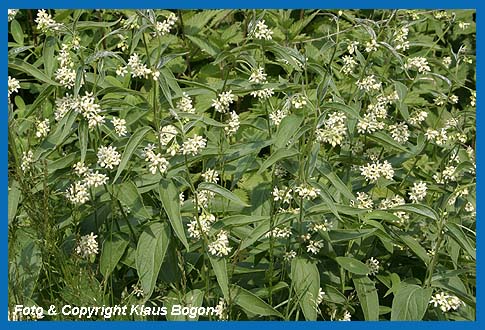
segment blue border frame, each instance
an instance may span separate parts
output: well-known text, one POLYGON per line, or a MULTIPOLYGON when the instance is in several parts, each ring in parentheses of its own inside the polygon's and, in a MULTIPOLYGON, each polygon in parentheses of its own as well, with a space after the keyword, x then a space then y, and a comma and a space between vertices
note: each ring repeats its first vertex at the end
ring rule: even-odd
MULTIPOLYGON (((477 77, 484 72, 485 66, 479 58, 482 53, 481 41, 485 42, 485 37, 482 37, 482 22, 478 23, 478 18, 482 16, 482 3, 478 0, 459 1, 443 0, 414 0, 402 1, 368 0, 363 3, 356 0, 332 0, 322 1, 300 0, 296 1, 282 0, 273 2, 269 0, 236 0, 230 1, 212 0, 202 5, 200 1, 188 0, 158 0, 140 0, 136 1, 118 0, 101 1, 91 0, 78 1, 58 0, 8 0, 0 2, 0 12, 4 18, 0 28, 0 40, 3 50, 0 55, 5 64, 1 68, 3 89, 7 90, 8 62, 7 54, 8 28, 6 17, 7 9, 28 8, 167 8, 194 9, 252 8, 271 9, 284 8, 293 9, 315 8, 338 9, 351 9, 355 8, 368 9, 376 8, 383 9, 414 8, 459 9, 476 9, 477 13, 477 77)), ((479 261, 477 267, 477 308, 476 321, 472 322, 357 322, 294 322, 290 324, 286 322, 256 321, 204 322, 191 323, 183 322, 136 322, 130 321, 91 322, 56 321, 48 322, 8 322, 6 317, 8 300, 8 268, 5 267, 0 276, 3 298, 0 303, 0 309, 3 315, 0 319, 0 328, 26 329, 30 328, 49 329, 53 327, 94 328, 109 328, 113 327, 130 328, 147 328, 158 329, 162 327, 169 327, 177 329, 190 329, 195 325, 201 329, 241 329, 264 325, 270 329, 279 329, 287 327, 294 327, 308 330, 325 328, 340 329, 380 329, 384 328, 415 329, 439 326, 440 330, 453 329, 478 329, 485 326, 485 318, 480 314, 483 288, 480 284, 484 267, 479 261)), ((5 102, 0 115, 0 166, 4 175, 0 177, 2 189, 1 207, 4 223, 0 230, 0 237, 7 237, 8 199, 8 137, 7 130, 8 113, 5 102)), ((481 103, 481 81, 477 80, 477 115, 476 119, 477 131, 476 151, 477 169, 477 200, 482 201, 482 174, 480 169, 485 158, 485 151, 482 151, 481 144, 485 138, 479 127, 485 125, 485 114, 479 110, 481 103)), ((481 216, 482 206, 477 202, 477 231, 482 232, 485 227, 481 216)), ((0 254, 3 264, 8 265, 8 244, 5 238, 0 254)), ((477 251, 480 260, 481 251, 479 239, 477 237, 477 251)))

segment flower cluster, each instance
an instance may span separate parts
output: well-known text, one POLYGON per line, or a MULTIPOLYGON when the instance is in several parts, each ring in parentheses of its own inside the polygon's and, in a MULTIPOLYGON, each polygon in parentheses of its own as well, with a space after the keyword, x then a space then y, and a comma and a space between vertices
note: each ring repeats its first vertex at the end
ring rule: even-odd
POLYGON ((94 256, 98 254, 98 243, 96 239, 97 237, 98 236, 91 232, 90 234, 81 237, 75 250, 77 254, 84 258, 88 258, 92 256, 94 256))
POLYGON ((444 312, 448 312, 451 310, 457 311, 464 303, 457 297, 453 295, 446 294, 446 293, 442 291, 433 295, 429 303, 430 305, 431 303, 434 307, 438 307, 444 312))

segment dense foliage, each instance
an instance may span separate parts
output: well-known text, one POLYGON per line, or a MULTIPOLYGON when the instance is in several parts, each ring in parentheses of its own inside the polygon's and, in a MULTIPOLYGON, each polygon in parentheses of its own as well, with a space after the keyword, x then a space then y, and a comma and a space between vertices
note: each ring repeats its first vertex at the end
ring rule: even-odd
MULTIPOLYGON (((475 13, 471 11, 345 10, 189 10, 9 10, 9 201, 9 315, 10 319, 41 318, 14 314, 13 306, 105 306, 141 304, 148 306, 217 306, 215 313, 197 319, 334 320, 475 320, 475 13)), ((191 319, 169 313, 165 315, 124 315, 111 319, 191 319)), ((78 317, 46 314, 43 319, 78 319, 78 317)))

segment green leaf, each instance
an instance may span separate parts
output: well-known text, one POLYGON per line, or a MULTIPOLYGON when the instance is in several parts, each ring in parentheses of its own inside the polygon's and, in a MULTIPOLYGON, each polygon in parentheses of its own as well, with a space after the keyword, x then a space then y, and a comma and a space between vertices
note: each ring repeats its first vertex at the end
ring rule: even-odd
POLYGON ((120 232, 121 233, 110 233, 103 243, 100 259, 100 271, 106 280, 113 271, 123 255, 129 243, 129 236, 125 234, 120 232))
POLYGON ((249 291, 243 288, 236 285, 231 285, 231 292, 232 302, 238 305, 245 310, 257 316, 277 316, 283 319, 283 315, 271 306, 255 295, 249 291))
POLYGON ((387 146, 395 150, 407 153, 411 152, 406 148, 397 142, 393 139, 387 134, 382 132, 376 132, 371 135, 368 136, 370 139, 384 146, 387 146))
POLYGON ((8 63, 9 68, 16 70, 21 71, 43 82, 56 86, 60 86, 60 84, 50 79, 46 74, 42 72, 38 69, 30 64, 24 61, 17 59, 13 58, 15 59, 10 58, 9 61, 9 65, 8 63))
POLYGON ((149 299, 155 286, 158 275, 170 241, 170 231, 167 223, 153 222, 146 226, 138 241, 136 252, 136 268, 146 300, 149 299))
POLYGON ((127 206, 131 209, 131 214, 142 219, 150 219, 151 217, 143 204, 143 200, 135 184, 131 181, 127 181, 119 185, 113 185, 113 191, 114 197, 127 206))
POLYGON ((360 118, 358 110, 351 107, 351 106, 341 103, 333 102, 329 102, 331 103, 324 103, 322 107, 324 109, 328 108, 331 109, 340 111, 345 113, 349 118, 354 119, 358 119, 360 118))
POLYGON ((278 128, 278 130, 274 139, 275 143, 275 149, 285 148, 288 142, 298 129, 303 121, 303 117, 295 114, 285 117, 281 122, 278 128))
POLYGON ((56 42, 56 38, 52 36, 47 36, 44 43, 43 54, 44 66, 44 70, 47 76, 51 77, 54 71, 54 67, 56 62, 55 49, 56 42))
POLYGON ((327 162, 322 164, 322 165, 317 167, 317 171, 318 171, 324 175, 333 185, 337 190, 338 192, 350 200, 354 200, 356 198, 355 197, 351 191, 343 182, 338 176, 330 167, 327 162))
POLYGON ((198 189, 203 190, 207 190, 215 193, 237 204, 245 207, 249 207, 251 205, 249 205, 243 201, 236 195, 227 189, 219 185, 212 183, 207 182, 203 182, 198 185, 198 189))
POLYGON ((475 242, 474 240, 467 237, 463 231, 459 228, 457 224, 449 222, 445 226, 448 231, 449 236, 460 245, 460 247, 466 251, 475 261, 476 259, 476 255, 475 242))
POLYGON ((402 285, 394 297, 392 304, 391 321, 407 320, 418 321, 422 319, 427 309, 432 293, 432 288, 425 289, 417 285, 402 285))
POLYGON ((439 221, 439 217, 436 211, 428 206, 421 204, 404 204, 406 205, 402 205, 395 207, 391 208, 388 210, 393 212, 397 211, 401 211, 410 212, 427 217, 435 221, 439 221))
POLYGON ((78 132, 79 142, 81 154, 81 162, 84 162, 86 156, 88 145, 89 136, 88 135, 88 128, 87 124, 85 121, 81 122, 78 128, 78 132))
POLYGON ((9 188, 8 193, 8 223, 9 225, 14 218, 15 218, 21 197, 21 192, 19 184, 16 180, 13 180, 9 188))
POLYGON ((214 256, 210 255, 209 258, 211 264, 218 283, 221 290, 225 299, 229 299, 229 283, 227 271, 226 260, 225 258, 218 258, 214 256))
POLYGON ((339 265, 346 270, 352 273, 359 275, 365 275, 369 274, 370 271, 367 265, 356 259, 348 257, 336 257, 336 260, 339 265))
POLYGON ((430 259, 430 258, 425 249, 420 245, 418 241, 416 241, 413 237, 405 235, 401 235, 400 237, 403 242, 423 261, 426 265, 429 265, 430 259))
POLYGON ((367 276, 354 276, 353 279, 354 286, 366 321, 371 321, 379 319, 379 298, 375 287, 375 283, 367 276))
POLYGON ((316 264, 302 257, 295 257, 291 263, 291 277, 294 289, 298 299, 299 304, 302 310, 306 320, 311 320, 313 321, 317 319, 317 301, 320 285, 320 275, 316 264))
POLYGON ((24 36, 22 28, 20 24, 17 20, 12 20, 10 24, 10 28, 13 39, 20 45, 23 45, 24 41, 24 36))
MULTIPOLYGON (((253 224, 253 223, 262 221, 269 220, 269 216, 239 215, 236 215, 232 216, 226 217, 219 221, 221 223, 225 226, 241 226, 249 224, 253 224)), ((213 225, 216 226, 216 224, 213 225)))
POLYGON ((265 160, 258 171, 258 174, 260 174, 269 167, 271 166, 279 160, 287 158, 292 157, 298 154, 298 151, 294 149, 278 149, 277 151, 272 154, 269 158, 265 160))
POLYGON ((135 132, 130 138, 126 146, 124 151, 116 174, 113 180, 114 183, 119 177, 124 169, 127 165, 132 155, 142 140, 151 129, 150 127, 139 127, 135 132))
POLYGON ((215 44, 211 42, 206 38, 203 39, 195 36, 190 35, 186 35, 186 37, 190 40, 199 48, 204 52, 215 58, 221 51, 215 44))
POLYGON ((337 242, 343 242, 351 240, 368 236, 373 233, 378 229, 374 228, 372 229, 358 229, 354 230, 352 229, 348 229, 332 230, 328 232, 328 234, 332 243, 337 242))
POLYGON ((169 219, 171 225, 174 231, 177 236, 181 241, 187 250, 189 250, 189 246, 184 229, 184 227, 180 213, 180 209, 179 194, 177 189, 175 185, 172 180, 162 179, 159 186, 159 193, 160 199, 169 219))

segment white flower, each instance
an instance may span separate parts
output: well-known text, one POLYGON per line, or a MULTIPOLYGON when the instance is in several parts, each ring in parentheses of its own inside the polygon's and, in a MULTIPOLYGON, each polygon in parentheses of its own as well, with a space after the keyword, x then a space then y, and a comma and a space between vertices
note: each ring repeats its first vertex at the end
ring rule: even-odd
POLYGON ((250 83, 251 82, 258 83, 262 83, 266 82, 267 74, 264 73, 264 69, 263 67, 259 67, 254 71, 252 72, 249 78, 250 83))
POLYGON ((356 84, 358 88, 367 92, 371 91, 372 90, 378 90, 381 88, 382 84, 381 82, 377 81, 374 75, 371 75, 357 81, 356 84))
POLYGON ((203 173, 201 175, 204 179, 205 182, 218 183, 219 179, 219 174, 216 170, 210 169, 208 169, 203 173))
POLYGON ((360 44, 359 43, 358 41, 352 41, 348 44, 347 48, 348 52, 352 55, 354 53, 355 53, 358 48, 356 47, 360 44))
POLYGON ((363 209, 372 209, 373 207, 373 201, 371 197, 371 196, 364 192, 357 192, 357 207, 363 209))
POLYGON ((413 187, 411 188, 411 192, 408 193, 409 195, 410 200, 414 203, 416 203, 424 199, 426 195, 427 191, 427 186, 425 182, 421 181, 413 183, 413 187))
POLYGON ((189 223, 187 225, 189 236, 196 239, 200 239, 200 238, 209 234, 210 228, 212 224, 216 221, 216 217, 214 215, 210 214, 200 214, 198 221, 196 217, 189 223))
POLYGON ((95 172, 91 170, 92 171, 88 171, 85 175, 84 182, 87 188, 92 187, 96 187, 101 186, 107 183, 108 179, 107 175, 103 174, 98 171, 95 172))
POLYGON ((215 110, 219 112, 224 113, 228 111, 231 104, 237 99, 235 95, 233 93, 232 95, 232 90, 228 90, 230 91, 220 93, 217 99, 213 99, 212 101, 212 105, 215 109, 215 110))
POLYGON ((290 227, 286 227, 280 228, 277 227, 272 230, 266 233, 265 236, 267 238, 273 237, 276 238, 288 238, 290 237, 292 232, 290 227))
POLYGON ((460 29, 464 30, 468 28, 471 24, 471 23, 459 21, 458 24, 460 28, 460 29))
POLYGON ((221 320, 226 320, 228 319, 227 306, 224 299, 220 297, 219 302, 215 307, 215 313, 217 317, 221 320))
POLYGON ((84 176, 87 172, 88 174, 89 169, 83 162, 77 162, 73 167, 74 172, 79 176, 84 176))
POLYGON ((75 250, 77 254, 84 258, 88 258, 94 255, 98 254, 98 242, 96 241, 97 235, 95 235, 92 232, 89 234, 81 237, 75 250))
POLYGON ((79 205, 86 203, 90 198, 89 199, 89 194, 87 190, 87 187, 84 182, 80 181, 81 182, 76 182, 73 184, 71 184, 65 193, 66 197, 70 202, 74 204, 79 205))
POLYGON ((152 174, 156 174, 158 170, 161 173, 165 173, 167 170, 169 163, 166 158, 162 157, 160 153, 155 153, 153 149, 149 148, 145 148, 145 159, 149 164, 149 170, 152 174))
POLYGON ((169 17, 165 20, 162 22, 156 22, 155 28, 161 35, 165 35, 168 34, 175 24, 178 19, 176 15, 174 13, 170 13, 169 17))
POLYGON ((59 67, 56 71, 55 75, 55 79, 62 85, 66 88, 70 89, 74 87, 76 79, 76 72, 74 69, 67 67, 59 67))
POLYGON ((458 96, 457 96, 453 94, 451 94, 448 99, 451 104, 457 104, 459 100, 458 96))
POLYGON ((450 65, 452 61, 451 57, 447 56, 443 58, 442 61, 443 65, 447 68, 449 68, 450 65))
POLYGON ((316 139, 318 142, 329 143, 334 147, 341 144, 347 133, 347 129, 346 122, 347 118, 344 113, 340 112, 334 112, 329 115, 327 119, 324 123, 324 128, 316 129, 316 139))
POLYGON ((374 275, 378 273, 379 271, 380 266, 379 265, 379 261, 376 259, 372 257, 366 261, 366 265, 367 265, 370 271, 369 271, 368 275, 374 275))
POLYGON ((308 253, 317 254, 324 245, 323 241, 320 240, 318 241, 309 240, 306 248, 308 253))
POLYGON ((386 160, 382 164, 378 161, 371 163, 369 163, 364 166, 360 166, 360 170, 362 175, 366 178, 366 181, 375 182, 382 176, 383 177, 390 180, 394 175, 394 171, 391 164, 386 160))
POLYGON ((256 98, 262 99, 266 99, 274 95, 274 88, 265 88, 263 89, 250 92, 250 95, 256 98))
POLYGON ((172 125, 168 125, 164 127, 163 127, 160 132, 160 144, 163 146, 165 146, 169 144, 176 136, 178 132, 176 127, 172 125))
POLYGON ((446 293, 442 291, 438 293, 437 293, 433 296, 432 297, 429 303, 430 304, 431 304, 435 307, 439 307, 443 312, 447 312, 451 310, 458 310, 460 306, 464 305, 464 303, 457 297, 453 295, 446 294, 446 293))
POLYGON ((118 66, 118 68, 116 70, 116 74, 119 76, 124 77, 128 72, 128 70, 126 66, 118 66))
POLYGON ((424 111, 417 111, 413 113, 412 113, 408 120, 411 125, 418 125, 426 119, 428 115, 428 112, 424 111))
POLYGON ((368 133, 372 133, 385 128, 385 123, 381 121, 379 121, 375 114, 371 113, 367 113, 360 119, 359 120, 357 124, 357 129, 358 133, 363 134, 368 133))
POLYGON ((8 9, 8 22, 12 21, 15 17, 17 14, 19 10, 17 9, 8 9))
POLYGON ((325 293, 322 288, 319 288, 319 290, 316 302, 317 306, 321 304, 322 303, 325 296, 325 293))
POLYGON ((193 197, 193 203, 196 204, 196 200, 199 209, 208 207, 210 201, 214 198, 215 194, 215 193, 212 192, 207 190, 200 190, 196 192, 196 193, 193 197))
POLYGON ((58 31, 64 26, 60 23, 58 23, 54 20, 53 20, 51 15, 47 13, 44 9, 40 9, 42 10, 38 10, 36 20, 35 18, 35 23, 37 23, 37 29, 45 33, 51 30, 58 31))
POLYGON ((78 100, 71 102, 71 107, 77 112, 81 114, 88 122, 88 126, 90 130, 101 124, 104 123, 105 119, 101 114, 101 109, 99 104, 95 103, 95 99, 92 93, 85 92, 85 95, 78 100))
POLYGON ((187 113, 195 113, 195 108, 193 107, 192 100, 186 92, 183 92, 182 97, 177 103, 176 106, 177 110, 187 113))
POLYGON ((144 292, 142 288, 139 286, 135 284, 133 284, 132 287, 132 293, 138 298, 142 298, 144 296, 144 292))
POLYGON ((278 110, 271 112, 269 115, 270 120, 273 122, 275 126, 279 126, 279 125, 284 118, 288 115, 288 112, 284 110, 278 110))
POLYGON ((183 155, 189 155, 189 154, 194 156, 198 154, 202 149, 206 147, 207 140, 201 136, 195 134, 193 138, 188 138, 186 142, 185 140, 182 146, 182 151, 183 155))
POLYGON ((309 231, 317 233, 316 232, 322 231, 325 232, 330 230, 332 227, 333 226, 331 222, 327 222, 329 221, 326 219, 324 219, 323 223, 315 223, 313 222, 309 224, 309 231))
POLYGON ((12 76, 8 76, 8 97, 10 97, 13 92, 18 92, 19 87, 20 89, 20 84, 18 80, 15 78, 10 77, 12 76))
POLYGON ((282 189, 277 189, 279 188, 275 186, 273 190, 272 194, 274 197, 274 201, 280 201, 280 200, 284 203, 290 203, 292 196, 291 194, 292 190, 287 187, 283 186, 282 189))
POLYGON ((240 124, 239 115, 234 111, 233 110, 230 114, 231 117, 227 124, 227 125, 224 129, 227 135, 230 136, 234 135, 237 131, 239 128, 240 124))
POLYGON ((408 128, 408 126, 403 122, 399 123, 397 123, 389 126, 389 130, 393 139, 397 142, 401 144, 403 144, 407 142, 410 134, 408 128))
POLYGON ((426 58, 422 57, 412 57, 414 58, 409 58, 404 66, 407 69, 412 69, 416 70, 420 73, 425 73, 431 71, 431 69, 426 58))
POLYGON ((39 138, 46 137, 48 134, 50 130, 50 123, 49 119, 46 119, 42 121, 37 121, 36 129, 37 127, 36 136, 39 138))
POLYGON ((141 77, 148 78, 149 75, 152 74, 152 70, 147 67, 146 65, 141 62, 137 53, 133 53, 130 57, 128 61, 127 67, 132 73, 134 78, 135 77, 141 77))
POLYGON ((351 321, 351 313, 347 310, 345 310, 342 318, 338 320, 341 321, 351 321))
POLYGON ((26 152, 24 151, 22 155, 21 168, 22 171, 25 172, 30 169, 30 168, 33 163, 33 152, 30 150, 26 152))
POLYGON ((377 41, 374 39, 369 40, 371 41, 366 42, 366 46, 365 51, 369 53, 369 52, 376 51, 377 51, 378 45, 377 41))
POLYGON ((229 245, 228 234, 226 231, 222 230, 217 234, 216 240, 210 243, 209 242, 208 249, 209 251, 212 255, 220 257, 226 256, 230 253, 232 249, 229 245))
POLYGON ((286 261, 290 261, 296 257, 297 255, 296 251, 292 250, 289 251, 284 253, 283 259, 286 261))
POLYGON ((253 38, 261 40, 272 40, 272 37, 273 31, 270 29, 268 27, 265 23, 265 20, 261 20, 256 23, 256 24, 255 28, 253 32, 253 38))
POLYGON ((126 121, 127 120, 116 117, 113 117, 111 120, 112 123, 115 129, 116 134, 121 137, 126 135, 127 134, 126 121))
POLYGON ((116 151, 116 147, 108 146, 109 147, 103 146, 101 146, 98 150, 97 155, 98 159, 98 163, 101 167, 106 168, 113 169, 113 167, 119 165, 119 164, 121 160, 121 155, 116 151))
POLYGON ((302 108, 307 104, 307 100, 305 96, 301 94, 296 94, 292 97, 291 98, 291 102, 294 108, 298 109, 302 108))
POLYGON ((305 199, 315 199, 318 195, 320 193, 320 189, 309 186, 303 185, 299 185, 301 186, 297 186, 294 191, 301 197, 305 199))
POLYGON ((470 106, 475 107, 476 103, 476 91, 471 91, 470 100, 470 106))
POLYGON ((344 55, 342 58, 343 65, 342 68, 342 72, 346 73, 344 74, 349 74, 353 72, 354 69, 357 64, 357 62, 353 56, 349 55, 344 55))

